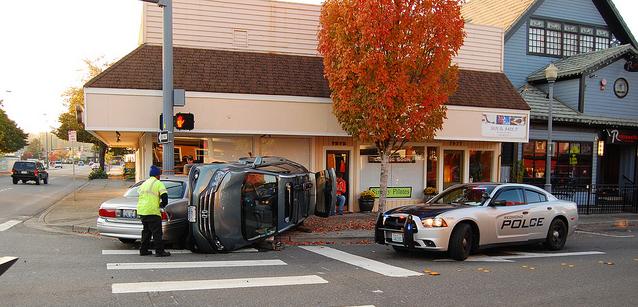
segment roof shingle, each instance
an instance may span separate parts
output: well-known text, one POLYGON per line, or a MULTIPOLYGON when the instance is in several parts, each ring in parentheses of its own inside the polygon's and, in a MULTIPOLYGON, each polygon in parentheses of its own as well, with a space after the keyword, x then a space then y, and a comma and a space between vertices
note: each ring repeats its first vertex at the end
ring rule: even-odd
MULTIPOLYGON (((286 55, 175 47, 174 52, 174 87, 194 92, 203 92, 303 96, 329 98, 331 93, 328 82, 324 75, 322 57, 286 55)), ((145 45, 139 47, 84 85, 89 88, 145 89, 162 90, 162 46, 145 45)), ((448 105, 529 110, 528 106, 504 74, 479 71, 460 70, 457 91, 450 97, 448 105)))

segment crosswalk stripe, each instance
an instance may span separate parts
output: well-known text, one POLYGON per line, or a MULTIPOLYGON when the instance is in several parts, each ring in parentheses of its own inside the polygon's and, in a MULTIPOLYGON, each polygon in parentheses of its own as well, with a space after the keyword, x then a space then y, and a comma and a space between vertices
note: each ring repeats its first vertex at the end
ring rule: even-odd
POLYGON ((22 222, 18 220, 10 220, 1 224, 0 225, 0 232, 3 231, 5 231, 18 224, 22 222))
POLYGON ((422 273, 413 271, 390 265, 363 257, 351 254, 328 247, 320 246, 301 246, 303 249, 340 261, 374 272, 391 277, 403 277, 423 275, 422 273))
POLYGON ((107 270, 133 270, 156 269, 171 269, 194 268, 210 268, 233 267, 260 266, 288 265, 286 263, 280 260, 236 260, 234 261, 204 261, 182 262, 156 262, 134 263, 107 263, 107 270))
POLYGON ((329 282, 316 275, 307 275, 305 276, 266 277, 260 278, 250 278, 230 279, 208 280, 176 281, 154 282, 126 283, 116 283, 112 285, 112 293, 116 294, 125 293, 156 292, 195 290, 205 290, 254 287, 279 286, 318 284, 324 284, 329 282))

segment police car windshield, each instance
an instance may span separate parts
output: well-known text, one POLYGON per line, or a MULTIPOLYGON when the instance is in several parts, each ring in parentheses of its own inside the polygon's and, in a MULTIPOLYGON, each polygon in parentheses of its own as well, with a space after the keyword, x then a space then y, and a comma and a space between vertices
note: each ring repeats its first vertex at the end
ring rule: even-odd
POLYGON ((486 192, 489 196, 495 187, 493 186, 476 186, 461 186, 444 191, 443 193, 439 195, 430 203, 433 204, 458 204, 465 205, 480 206, 484 204, 486 200, 483 196, 486 192))

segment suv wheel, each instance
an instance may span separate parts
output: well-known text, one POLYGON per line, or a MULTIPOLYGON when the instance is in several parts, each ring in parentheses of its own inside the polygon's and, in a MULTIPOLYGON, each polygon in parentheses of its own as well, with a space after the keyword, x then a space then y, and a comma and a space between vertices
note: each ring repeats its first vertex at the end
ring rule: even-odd
POLYGON ((36 185, 40 185, 40 178, 38 177, 36 177, 35 181, 36 185))
POLYGON ((13 179, 13 184, 17 184, 19 180, 14 178, 13 179))
POLYGON ((48 177, 49 176, 45 177, 43 181, 44 181, 44 184, 48 184, 48 177))

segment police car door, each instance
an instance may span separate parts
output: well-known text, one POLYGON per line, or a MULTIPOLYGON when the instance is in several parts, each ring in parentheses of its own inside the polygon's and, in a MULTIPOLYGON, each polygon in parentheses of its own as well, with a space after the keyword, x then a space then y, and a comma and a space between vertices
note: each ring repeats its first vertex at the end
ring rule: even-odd
POLYGON ((336 174, 334 168, 330 168, 330 169, 315 173, 315 198, 314 214, 321 217, 329 217, 335 212, 336 202, 336 174))
POLYGON ((529 239, 542 239, 547 236, 548 228, 556 211, 549 203, 547 198, 544 192, 536 191, 529 188, 525 188, 526 202, 530 205, 529 232, 529 239))
POLYGON ((490 238, 489 243, 497 243, 512 242, 527 241, 529 234, 529 206, 525 203, 525 199, 523 193, 523 189, 515 187, 513 188, 505 188, 499 191, 492 199, 490 203, 491 215, 494 218, 495 238, 490 238))

